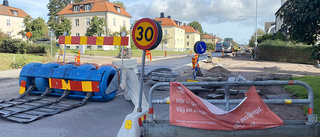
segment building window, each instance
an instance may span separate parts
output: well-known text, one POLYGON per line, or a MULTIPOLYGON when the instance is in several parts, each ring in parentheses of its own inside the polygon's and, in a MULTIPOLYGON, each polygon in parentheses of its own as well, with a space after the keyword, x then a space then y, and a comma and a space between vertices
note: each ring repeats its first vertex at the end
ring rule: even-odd
POLYGON ((22 22, 22 27, 25 27, 25 25, 23 21, 22 22))
POLYGON ((90 49, 91 47, 92 46, 87 46, 86 49, 90 49))
POLYGON ((164 30, 164 35, 167 35, 167 30, 164 30))
POLYGON ((85 8, 84 11, 90 11, 91 9, 91 5, 89 4, 85 4, 84 7, 85 8))
POLYGON ((76 46, 76 49, 79 49, 79 46, 76 46))
POLYGON ((205 41, 207 42, 207 38, 205 41))
POLYGON ((79 19, 75 19, 75 26, 79 26, 79 19))
POLYGON ((70 46, 66 46, 66 49, 70 49, 70 46))
POLYGON ((116 18, 113 18, 113 26, 116 26, 116 18))
POLYGON ((126 26, 126 23, 124 19, 123 24, 123 26, 126 26))
POLYGON ((189 42, 187 42, 187 46, 189 46, 189 42))
POLYGON ((214 41, 214 39, 211 40, 214 41))
POLYGON ((120 7, 115 6, 115 10, 116 9, 118 13, 121 13, 121 11, 120 7))
POLYGON ((10 32, 5 33, 9 36, 7 37, 11 37, 11 32, 10 32))
POLYGON ((13 10, 11 11, 13 15, 18 15, 18 11, 13 10))
POLYGON ((90 18, 86 18, 86 26, 90 26, 90 18))
POLYGON ((187 39, 189 39, 189 35, 187 35, 187 39))
POLYGON ((10 21, 11 20, 7 20, 7 26, 11 26, 10 21))
POLYGON ((80 6, 78 5, 74 5, 73 8, 74 13, 75 12, 79 12, 80 10, 80 6))
POLYGON ((76 36, 80 36, 80 33, 76 33, 76 36))
POLYGON ((102 49, 102 46, 98 45, 100 46, 97 46, 98 49, 102 49))

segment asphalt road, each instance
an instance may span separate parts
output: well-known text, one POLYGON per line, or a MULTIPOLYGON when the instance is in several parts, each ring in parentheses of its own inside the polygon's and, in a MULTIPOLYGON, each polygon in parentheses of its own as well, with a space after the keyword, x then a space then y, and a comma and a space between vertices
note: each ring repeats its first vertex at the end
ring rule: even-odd
MULTIPOLYGON (((10 121, 0 118, 0 126, 1 128, 0 137, 48 137, 55 137, 59 136, 64 137, 89 137, 87 136, 96 137, 106 136, 109 137, 115 137, 117 134, 125 117, 133 111, 134 105, 130 102, 123 99, 122 91, 118 91, 116 97, 112 100, 108 102, 96 102, 90 101, 84 106, 67 111, 53 116, 46 117, 36 121, 27 124, 23 124, 10 121)), ((9 79, 5 80, 0 80, 0 100, 3 100, 16 97, 19 95, 19 88, 18 79, 9 79)), ((178 69, 182 66, 191 63, 191 56, 187 57, 183 56, 185 57, 180 57, 162 60, 155 60, 151 62, 145 63, 148 65, 166 65, 173 68, 178 69)), ((143 92, 148 96, 147 92, 148 92, 150 85, 145 85, 143 92)), ((162 93, 158 94, 157 98, 167 97, 167 93, 162 93)), ((77 102, 77 100, 66 99, 66 102, 77 102)), ((167 115, 162 112, 158 117, 164 117, 167 115)), ((206 59, 206 55, 200 56, 200 60, 206 59)), ((212 56, 220 56, 222 53, 216 53, 212 56)), ((168 110, 162 111, 167 112, 168 110)))

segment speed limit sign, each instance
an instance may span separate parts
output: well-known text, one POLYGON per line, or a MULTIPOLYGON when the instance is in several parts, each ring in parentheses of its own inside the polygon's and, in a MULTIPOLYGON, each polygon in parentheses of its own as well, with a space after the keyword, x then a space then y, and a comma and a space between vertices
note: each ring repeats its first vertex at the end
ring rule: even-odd
POLYGON ((137 48, 144 50, 151 50, 156 48, 160 43, 162 39, 162 29, 159 23, 155 21, 148 18, 144 18, 140 20, 134 25, 132 33, 133 40, 137 48))

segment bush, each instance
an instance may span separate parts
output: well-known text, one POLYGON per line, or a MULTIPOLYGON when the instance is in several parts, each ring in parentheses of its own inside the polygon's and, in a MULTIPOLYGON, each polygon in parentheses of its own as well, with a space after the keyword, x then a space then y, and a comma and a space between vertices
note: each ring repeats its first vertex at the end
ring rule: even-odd
POLYGON ((26 65, 26 60, 24 58, 21 58, 17 59, 14 63, 13 61, 10 65, 11 68, 16 69, 21 68, 26 65))
POLYGON ((0 45, 0 52, 5 53, 19 53, 24 54, 25 52, 30 53, 46 53, 45 47, 47 46, 40 44, 33 44, 27 43, 18 39, 3 39, 3 40, 0 45))
POLYGON ((45 45, 37 44, 32 44, 34 45, 28 44, 27 44, 26 48, 25 46, 27 53, 46 53, 45 49, 45 45))
POLYGON ((206 43, 207 47, 207 50, 214 50, 215 48, 215 44, 213 43, 206 43))
POLYGON ((17 39, 3 39, 1 44, 0 47, 0 51, 4 53, 17 53, 20 49, 21 44, 21 40, 17 39))
POLYGON ((315 63, 315 61, 312 57, 312 46, 301 44, 303 43, 298 43, 288 42, 276 40, 267 40, 258 45, 258 59, 262 60, 277 61, 281 62, 298 63, 311 64, 315 63))

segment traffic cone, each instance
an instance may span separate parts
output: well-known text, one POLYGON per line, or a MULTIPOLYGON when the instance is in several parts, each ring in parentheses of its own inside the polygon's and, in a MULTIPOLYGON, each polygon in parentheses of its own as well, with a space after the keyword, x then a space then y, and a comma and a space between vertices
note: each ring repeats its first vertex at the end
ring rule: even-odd
POLYGON ((78 50, 78 55, 75 59, 75 63, 76 62, 80 63, 80 50, 78 50))

